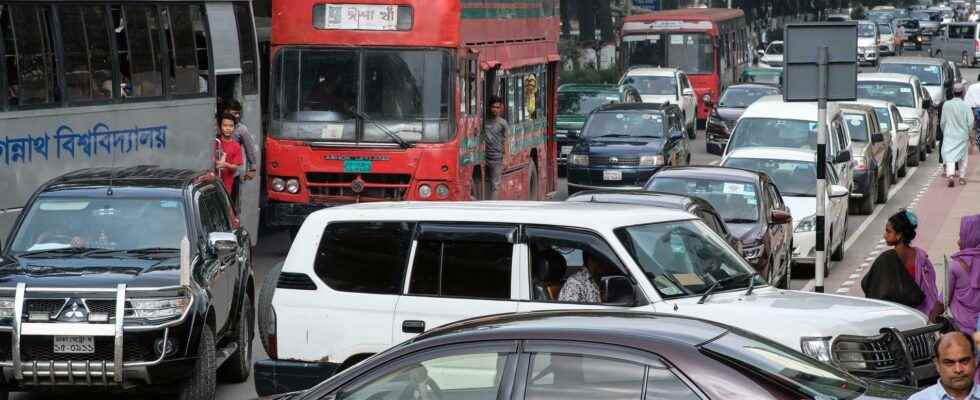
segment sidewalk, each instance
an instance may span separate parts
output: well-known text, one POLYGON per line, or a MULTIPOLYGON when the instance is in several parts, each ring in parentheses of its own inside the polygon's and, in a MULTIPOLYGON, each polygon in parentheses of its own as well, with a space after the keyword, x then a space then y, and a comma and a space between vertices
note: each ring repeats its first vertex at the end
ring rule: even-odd
MULTIPOLYGON (((958 243, 960 222, 962 217, 980 213, 980 154, 969 155, 968 184, 964 186, 958 185, 953 188, 947 188, 947 180, 938 175, 918 200, 911 203, 910 208, 919 216, 919 228, 913 245, 922 248, 928 252, 931 261, 935 267, 938 279, 937 286, 944 293, 946 265, 943 260, 959 250, 958 243)), ((932 164, 932 168, 940 168, 931 157, 925 164, 932 164)))

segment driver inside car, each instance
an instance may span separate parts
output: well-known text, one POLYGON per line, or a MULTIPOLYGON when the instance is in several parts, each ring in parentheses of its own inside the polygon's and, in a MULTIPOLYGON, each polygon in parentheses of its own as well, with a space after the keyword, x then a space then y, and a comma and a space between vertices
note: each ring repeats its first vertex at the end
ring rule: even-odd
POLYGON ((593 304, 602 304, 602 297, 600 287, 598 283, 601 277, 607 275, 615 275, 620 274, 618 270, 603 258, 593 255, 586 251, 583 251, 583 268, 568 278, 563 285, 558 297, 558 301, 563 302, 567 302, 593 304))

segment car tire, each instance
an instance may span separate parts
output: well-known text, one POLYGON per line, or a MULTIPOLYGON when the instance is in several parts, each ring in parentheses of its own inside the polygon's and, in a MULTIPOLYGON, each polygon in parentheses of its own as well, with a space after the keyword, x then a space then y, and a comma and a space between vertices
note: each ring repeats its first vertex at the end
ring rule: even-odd
POLYGON ((271 324, 274 320, 272 303, 279 276, 283 267, 283 263, 281 260, 266 274, 259 293, 256 314, 258 325, 258 331, 263 341, 263 345, 267 353, 270 352, 264 340, 268 335, 274 333, 269 331, 274 328, 271 324))
POLYGON ((226 361, 218 370, 217 377, 221 382, 240 383, 247 381, 251 373, 252 361, 252 347, 254 327, 254 312, 251 297, 246 294, 242 299, 240 311, 234 339, 238 346, 238 350, 230 357, 226 361))
MULTIPOLYGON (((839 261, 843 260, 843 240, 836 246, 835 246, 833 251, 830 255, 830 261, 839 261)), ((834 243, 833 242, 833 236, 831 236, 830 244, 834 243)), ((825 273, 829 271, 829 266, 825 269, 825 273)))
POLYGON ((190 377, 180 384, 178 400, 212 400, 215 398, 216 386, 216 366, 215 343, 214 334, 211 327, 205 324, 202 328, 198 342, 197 356, 190 377))
POLYGON ((909 152, 907 159, 907 165, 913 167, 918 166, 920 162, 920 158, 921 146, 914 146, 909 152))
POLYGON ((881 182, 878 186, 876 201, 879 204, 883 204, 887 202, 888 198, 889 187, 891 180, 890 176, 891 174, 887 171, 883 172, 885 175, 880 178, 881 182))
POLYGON ((920 145, 919 158, 919 162, 926 161, 928 152, 932 152, 928 148, 924 149, 920 148, 922 147, 920 145))
POLYGON ((907 174, 908 170, 907 169, 908 160, 908 156, 906 156, 906 162, 902 163, 899 168, 897 172, 897 177, 902 178, 904 178, 907 174))
POLYGON ((697 124, 696 121, 692 122, 688 128, 688 137, 691 141, 692 140, 696 139, 696 128, 697 124))

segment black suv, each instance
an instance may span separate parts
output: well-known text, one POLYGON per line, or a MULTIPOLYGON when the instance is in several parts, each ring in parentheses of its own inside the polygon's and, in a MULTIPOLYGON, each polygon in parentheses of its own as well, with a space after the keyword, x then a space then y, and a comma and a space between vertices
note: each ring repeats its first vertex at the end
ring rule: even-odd
POLYGON ((689 140, 683 121, 683 113, 677 105, 666 103, 606 104, 594 110, 587 119, 580 139, 573 148, 568 158, 567 184, 569 195, 581 190, 611 188, 638 190, 656 170, 668 165, 687 165, 690 160, 689 140))
POLYGON ((246 381, 251 371, 254 284, 251 265, 251 248, 248 233, 239 225, 220 180, 209 173, 141 166, 137 167, 87 169, 63 175, 43 185, 33 195, 19 217, 0 254, 0 399, 10 391, 49 390, 54 387, 92 387, 116 389, 150 385, 162 390, 175 390, 179 399, 213 399, 216 379, 238 382, 246 381))

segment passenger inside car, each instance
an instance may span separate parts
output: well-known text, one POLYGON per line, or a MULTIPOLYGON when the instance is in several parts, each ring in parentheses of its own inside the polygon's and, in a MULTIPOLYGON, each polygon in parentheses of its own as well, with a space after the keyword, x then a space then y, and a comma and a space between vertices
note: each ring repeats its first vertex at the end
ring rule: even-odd
POLYGON ((533 289, 533 295, 535 300, 544 301, 552 301, 557 299, 563 283, 567 269, 567 263, 564 257, 558 251, 548 248, 535 253, 533 260, 533 270, 532 270, 534 282, 533 289))

